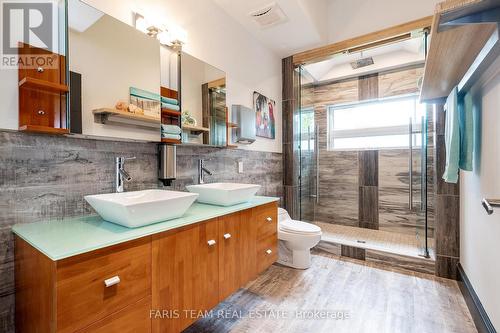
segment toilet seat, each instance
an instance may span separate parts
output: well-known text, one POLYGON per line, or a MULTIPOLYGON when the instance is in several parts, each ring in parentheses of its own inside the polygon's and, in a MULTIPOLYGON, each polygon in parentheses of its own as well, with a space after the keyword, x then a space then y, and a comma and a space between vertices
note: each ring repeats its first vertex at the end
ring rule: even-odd
POLYGON ((289 219, 289 220, 280 221, 279 226, 280 231, 296 234, 305 235, 314 235, 321 234, 321 228, 313 224, 289 219))

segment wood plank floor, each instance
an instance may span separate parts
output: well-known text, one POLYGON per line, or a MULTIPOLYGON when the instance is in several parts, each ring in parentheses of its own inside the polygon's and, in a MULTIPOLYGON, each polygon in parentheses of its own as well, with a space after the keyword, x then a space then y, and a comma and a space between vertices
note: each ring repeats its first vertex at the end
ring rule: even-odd
POLYGON ((275 332, 310 333, 325 332, 336 332, 354 333, 358 332, 433 333, 455 332, 460 333, 477 332, 463 298, 455 281, 437 278, 431 275, 388 268, 375 264, 342 258, 322 251, 314 251, 310 270, 301 271, 274 265, 245 287, 224 301, 208 315, 196 322, 184 331, 189 333, 253 332, 260 333, 275 332), (304 319, 304 314, 329 317, 325 319, 304 319), (343 314, 345 318, 340 320, 338 313, 343 314))

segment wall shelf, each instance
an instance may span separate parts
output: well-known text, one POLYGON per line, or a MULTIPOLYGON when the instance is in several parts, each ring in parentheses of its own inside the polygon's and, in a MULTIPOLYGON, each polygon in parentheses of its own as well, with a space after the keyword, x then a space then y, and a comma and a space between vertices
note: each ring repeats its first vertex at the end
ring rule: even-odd
POLYGON ((188 131, 192 133, 193 134, 198 135, 203 133, 207 133, 210 131, 209 128, 198 126, 196 126, 182 125, 182 130, 188 131))
POLYGON ((122 125, 136 126, 151 129, 156 129, 160 132, 160 118, 137 114, 132 113, 111 108, 101 108, 99 109, 93 110, 95 121, 103 124, 112 123, 118 123, 122 125))
POLYGON ((163 143, 177 144, 181 144, 181 140, 179 138, 179 140, 164 138, 162 138, 161 141, 163 143))
POLYGON ((448 0, 437 5, 431 30, 431 41, 426 64, 420 99, 424 102, 442 100, 448 96, 454 87, 458 85, 460 94, 465 93, 500 54, 499 32, 500 12, 500 0, 448 0))
POLYGON ((166 108, 162 108, 161 111, 162 115, 174 117, 179 117, 181 116, 181 112, 179 111, 171 110, 166 108))
POLYGON ((61 128, 57 128, 45 126, 29 125, 24 125, 19 127, 19 131, 28 132, 39 133, 52 134, 61 135, 65 134, 69 134, 69 129, 61 128))
POLYGON ((68 86, 59 83, 46 81, 29 77, 25 77, 19 81, 19 88, 28 88, 35 89, 52 92, 59 93, 65 93, 69 91, 68 86))

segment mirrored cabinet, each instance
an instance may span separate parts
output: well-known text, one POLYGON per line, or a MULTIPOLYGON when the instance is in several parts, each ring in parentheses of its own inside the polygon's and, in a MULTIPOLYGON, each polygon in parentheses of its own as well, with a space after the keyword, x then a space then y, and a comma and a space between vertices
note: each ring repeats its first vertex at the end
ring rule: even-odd
MULTIPOLYGON (((0 93, 0 98, 8 104, 0 116, 0 128, 33 132, 78 136, 86 138, 107 138, 121 140, 135 140, 173 144, 205 145, 226 147, 228 143, 228 110, 226 100, 227 85, 225 72, 181 50, 181 45, 165 46, 152 34, 141 31, 78 0, 60 0, 59 37, 58 47, 50 52, 40 49, 45 58, 55 59, 53 66, 21 67, 17 72, 5 77, 5 88, 0 93), (10 95, 16 95, 16 100, 10 100, 10 95)), ((37 48, 28 45, 20 50, 20 54, 38 52, 37 48)))

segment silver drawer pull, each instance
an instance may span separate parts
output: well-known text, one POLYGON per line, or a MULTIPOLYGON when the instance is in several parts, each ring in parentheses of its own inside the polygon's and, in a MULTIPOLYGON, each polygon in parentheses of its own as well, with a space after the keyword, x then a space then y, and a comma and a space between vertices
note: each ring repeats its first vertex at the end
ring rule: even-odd
POLYGON ((43 73, 44 72, 44 68, 40 67, 38 67, 37 70, 38 73, 43 73))
POLYGON ((231 238, 231 234, 229 233, 227 233, 222 236, 226 239, 227 239, 231 238))
POLYGON ((39 115, 44 115, 45 113, 45 111, 43 110, 38 110, 37 113, 39 115))
POLYGON ((271 253, 272 255, 272 251, 273 250, 270 249, 266 250, 266 254, 270 255, 271 253))
POLYGON ((119 276, 115 276, 108 279, 104 280, 104 283, 106 287, 110 287, 119 283, 120 283, 120 279, 119 276))
POLYGON ((210 246, 212 246, 216 244, 216 241, 212 239, 213 240, 210 240, 206 243, 210 246))
POLYGON ((271 217, 267 217, 266 220, 268 222, 272 222, 272 218, 271 217))

